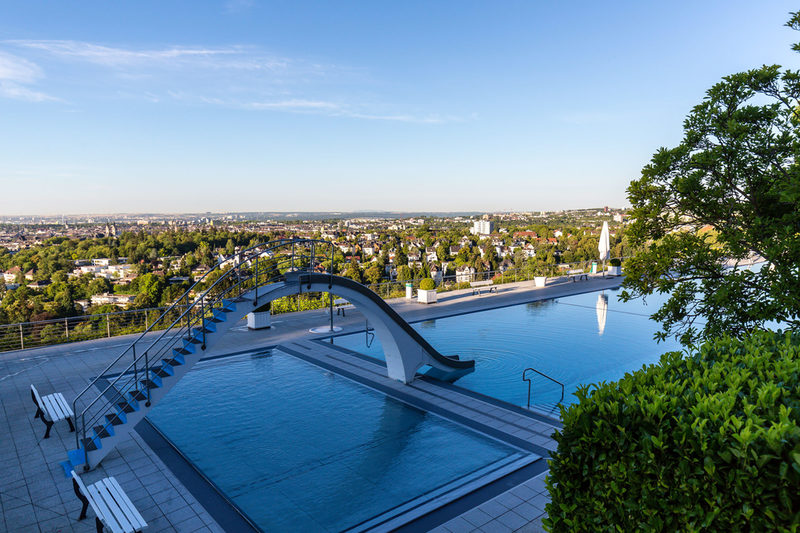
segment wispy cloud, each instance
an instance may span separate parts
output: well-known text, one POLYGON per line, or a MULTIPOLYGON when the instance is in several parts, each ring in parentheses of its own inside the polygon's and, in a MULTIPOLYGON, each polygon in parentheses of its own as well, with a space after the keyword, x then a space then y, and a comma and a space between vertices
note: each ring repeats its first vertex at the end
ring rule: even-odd
POLYGON ((217 65, 230 68, 253 69, 281 67, 285 65, 285 60, 260 54, 256 57, 250 55, 249 59, 243 60, 244 55, 251 51, 244 47, 237 46, 212 48, 206 47, 184 47, 176 46, 157 49, 129 49, 71 40, 9 40, 5 43, 18 47, 35 50, 66 59, 73 59, 110 67, 125 67, 149 65, 169 65, 182 64, 189 66, 196 64, 211 66, 216 59, 217 65))
POLYGON ((280 56, 257 47, 237 45, 214 47, 173 46, 142 48, 131 48, 71 40, 5 40, 0 44, 27 58, 0 52, 0 96, 37 101, 56 100, 50 96, 27 86, 44 78, 40 64, 68 79, 73 86, 77 77, 94 80, 79 97, 135 99, 161 105, 170 101, 194 105, 206 105, 264 112, 280 112, 310 114, 368 120, 428 124, 439 124, 459 120, 434 114, 420 115, 395 111, 392 105, 384 102, 368 104, 354 100, 353 94, 361 93, 370 82, 362 71, 337 65, 280 56))
POLYGON ((255 4, 254 0, 227 0, 224 5, 225 11, 229 13, 237 13, 244 12, 249 10, 256 5, 255 4))
POLYGON ((6 53, 0 51, 0 97, 36 102, 49 101, 55 101, 59 99, 29 87, 28 85, 34 84, 44 76, 41 69, 34 63, 23 58, 6 53))

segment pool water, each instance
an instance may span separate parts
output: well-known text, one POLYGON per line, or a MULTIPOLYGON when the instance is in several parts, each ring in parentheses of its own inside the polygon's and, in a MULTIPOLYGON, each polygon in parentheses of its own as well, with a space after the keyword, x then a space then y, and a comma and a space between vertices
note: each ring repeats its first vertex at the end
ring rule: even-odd
POLYGON ((522 457, 524 452, 436 416, 414 408, 278 350, 257 356, 244 356, 200 364, 187 374, 150 414, 149 419, 213 482, 264 531, 340 531, 412 504, 417 499, 431 498, 461 482, 465 483, 522 457))
MULTIPOLYGON (((459 379, 456 385, 521 406, 527 405, 528 384, 522 380, 522 372, 530 366, 565 384, 565 404, 576 400, 572 394, 579 385, 619 379, 626 373, 658 361, 663 352, 682 349, 674 339, 658 343, 652 338, 659 325, 648 318, 662 303, 663 298, 651 297, 646 304, 640 300, 624 303, 618 302, 618 290, 607 290, 415 323, 414 327, 436 348, 442 353, 476 361, 475 371, 459 379)), ((368 347, 364 332, 334 338, 334 344, 383 360, 381 342, 376 337, 368 347)), ((558 385, 535 374, 532 381, 532 404, 546 405, 558 402, 562 391, 558 385)))

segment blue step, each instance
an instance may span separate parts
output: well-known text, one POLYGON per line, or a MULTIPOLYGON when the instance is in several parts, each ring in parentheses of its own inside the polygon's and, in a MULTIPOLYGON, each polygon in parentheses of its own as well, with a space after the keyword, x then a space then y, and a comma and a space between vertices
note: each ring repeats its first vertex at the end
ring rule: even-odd
POLYGON ((233 300, 229 299, 222 299, 223 309, 227 309, 230 313, 230 311, 235 311, 236 309, 236 304, 233 300))
MULTIPOLYGON (((143 390, 147 390, 148 385, 150 389, 156 389, 161 387, 161 381, 159 377, 156 383, 153 379, 149 379, 141 380, 140 382, 142 386, 143 390)), ((157 378, 157 376, 153 376, 153 378, 157 378)))
POLYGON ((188 355, 194 353, 194 344, 190 344, 186 347, 180 348, 173 348, 173 352, 172 350, 173 355, 188 355))
POLYGON ((139 410, 138 406, 126 401, 116 403, 117 411, 123 413, 129 413, 134 412, 139 410))
POLYGON ((110 423, 106 423, 108 424, 95 426, 93 429, 95 436, 101 439, 115 435, 114 426, 110 423))
POLYGON ((218 323, 226 321, 226 317, 225 314, 226 313, 221 310, 216 310, 212 313, 212 317, 209 320, 213 322, 218 323))
POLYGON ((165 363, 159 368, 155 369, 151 369, 151 372, 156 376, 163 379, 163 378, 172 376, 174 373, 171 366, 165 363))
MULTIPOLYGON (((157 387, 163 386, 162 377, 164 377, 159 374, 159 370, 151 368, 148 374, 148 379, 157 387)), ((153 387, 151 383, 151 390, 153 387)))
POLYGON ((96 436, 88 438, 85 438, 80 441, 83 449, 89 451, 97 450, 102 448, 102 442, 100 438, 96 436))
POLYGON ((162 359, 163 362, 172 366, 180 366, 185 364, 185 359, 183 355, 178 353, 174 353, 172 358, 166 358, 162 359))
POLYGON ((147 400, 147 393, 144 391, 137 389, 135 389, 127 392, 128 396, 134 400, 138 402, 147 400))
POLYGON ((72 464, 70 460, 65 461, 59 462, 59 465, 63 468, 64 472, 65 478, 69 478, 71 474, 71 471, 74 470, 75 465, 72 464))
POLYGON ((104 415, 106 420, 114 425, 119 425, 123 424, 127 422, 127 417, 124 412, 116 412, 118 413, 104 415))

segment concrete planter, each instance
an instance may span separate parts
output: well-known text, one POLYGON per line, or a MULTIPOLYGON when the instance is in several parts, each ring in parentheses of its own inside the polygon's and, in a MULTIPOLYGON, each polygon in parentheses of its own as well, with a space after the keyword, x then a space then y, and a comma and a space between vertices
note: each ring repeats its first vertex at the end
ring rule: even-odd
POLYGON ((270 311, 265 311, 261 312, 255 312, 247 314, 247 325, 248 329, 256 330, 270 328, 271 326, 271 322, 270 311))
POLYGON ((535 276, 534 279, 534 283, 536 287, 544 287, 546 286, 547 278, 546 276, 535 276))
POLYGON ((427 290, 417 289, 417 298, 419 303, 423 303, 428 304, 437 302, 437 294, 436 290, 427 290))
POLYGON ((621 274, 621 267, 619 266, 609 266, 608 269, 607 274, 611 276, 620 276, 621 274))

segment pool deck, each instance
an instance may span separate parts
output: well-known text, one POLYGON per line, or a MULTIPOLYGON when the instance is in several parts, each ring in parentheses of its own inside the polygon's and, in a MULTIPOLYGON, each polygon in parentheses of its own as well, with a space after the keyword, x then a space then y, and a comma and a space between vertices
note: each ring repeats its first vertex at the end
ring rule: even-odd
MULTIPOLYGON (((19 532, 90 532, 96 530, 91 509, 87 520, 76 521, 81 505, 58 464, 76 444, 65 422, 55 423, 49 439, 43 440, 44 424, 33 419, 34 407, 30 397, 30 384, 35 384, 42 395, 61 391, 69 401, 78 394, 93 376, 97 376, 135 336, 129 336, 0 353, 0 405, 2 409, 0 459, 0 530, 19 532)), ((319 336, 308 333, 309 328, 327 325, 329 318, 327 311, 318 310, 273 317, 273 328, 249 332, 243 322, 226 335, 225 349, 209 350, 207 357, 248 351, 269 346, 281 346, 288 351, 309 354, 337 367, 340 372, 349 372, 410 402, 426 402, 448 412, 450 417, 470 418, 472 426, 487 433, 500 432, 510 439, 527 442, 544 456, 555 444, 549 436, 558 423, 509 410, 422 379, 406 386, 385 377, 377 366, 315 342, 319 336)), ((227 530, 220 525, 135 431, 131 438, 106 457, 100 467, 83 475, 88 483, 110 475, 116 478, 149 524, 147 531, 218 532, 227 530)), ((403 299, 388 301, 408 321, 424 320, 619 287, 622 279, 592 276, 586 281, 572 282, 560 280, 543 288, 534 288, 532 281, 500 285, 497 293, 472 294, 470 289, 440 294, 438 304, 425 305, 403 299)), ((542 473, 479 503, 430 527, 423 527, 424 521, 418 522, 418 530, 431 529, 442 532, 473 531, 540 531, 544 505, 547 499, 542 473)), ((354 309, 347 309, 346 317, 334 316, 335 325, 343 328, 342 333, 364 331, 364 318, 354 309)))

